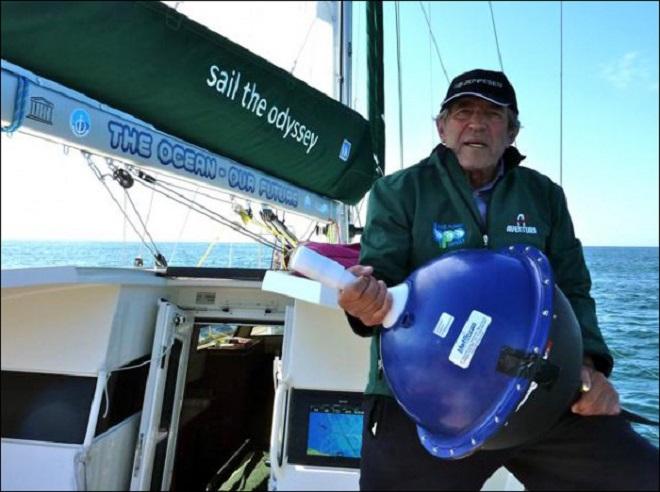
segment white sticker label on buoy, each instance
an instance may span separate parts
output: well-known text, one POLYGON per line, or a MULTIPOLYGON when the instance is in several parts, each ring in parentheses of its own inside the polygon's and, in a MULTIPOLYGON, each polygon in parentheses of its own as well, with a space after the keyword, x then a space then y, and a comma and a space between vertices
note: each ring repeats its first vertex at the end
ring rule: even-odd
POLYGON ((445 312, 443 312, 440 317, 433 331, 434 334, 442 338, 445 338, 455 318, 451 315, 445 312))
POLYGON ((468 368, 475 353, 480 344, 487 329, 492 321, 491 317, 474 309, 463 327, 450 353, 449 358, 451 362, 464 369, 468 368))

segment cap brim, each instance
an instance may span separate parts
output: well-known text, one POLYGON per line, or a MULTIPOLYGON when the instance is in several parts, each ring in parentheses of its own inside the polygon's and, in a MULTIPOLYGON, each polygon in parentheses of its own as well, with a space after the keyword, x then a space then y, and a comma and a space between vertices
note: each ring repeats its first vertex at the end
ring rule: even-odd
POLYGON ((477 97, 503 107, 508 107, 512 106, 508 103, 502 102, 486 96, 482 94, 474 92, 461 92, 454 95, 442 102, 442 109, 449 103, 459 98, 469 96, 473 97, 477 97))

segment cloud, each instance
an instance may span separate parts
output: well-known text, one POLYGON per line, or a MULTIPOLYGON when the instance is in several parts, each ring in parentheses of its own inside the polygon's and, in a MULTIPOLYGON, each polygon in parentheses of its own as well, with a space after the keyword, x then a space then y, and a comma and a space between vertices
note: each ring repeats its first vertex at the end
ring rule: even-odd
POLYGON ((637 84, 642 83, 652 89, 657 86, 657 81, 653 82, 650 78, 648 62, 636 51, 631 51, 616 59, 600 65, 600 76, 619 89, 624 89, 628 87, 632 84, 637 84))

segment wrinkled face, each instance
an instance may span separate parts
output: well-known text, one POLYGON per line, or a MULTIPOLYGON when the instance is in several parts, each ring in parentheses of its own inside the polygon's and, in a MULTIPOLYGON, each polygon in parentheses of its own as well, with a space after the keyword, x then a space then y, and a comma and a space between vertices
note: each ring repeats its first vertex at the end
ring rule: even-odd
POLYGON ((462 168, 466 171, 484 171, 495 167, 507 147, 513 143, 518 130, 509 130, 508 112, 505 108, 476 97, 464 97, 459 99, 450 106, 447 117, 439 119, 437 123, 438 132, 443 143, 454 151, 462 168))

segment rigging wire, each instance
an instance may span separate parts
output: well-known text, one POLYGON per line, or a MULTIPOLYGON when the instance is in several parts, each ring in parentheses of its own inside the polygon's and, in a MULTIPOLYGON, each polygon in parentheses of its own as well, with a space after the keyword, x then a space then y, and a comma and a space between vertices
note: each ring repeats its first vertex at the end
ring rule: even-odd
MULTIPOLYGON (((195 211, 230 228, 235 231, 240 233, 262 244, 275 249, 279 249, 279 246, 275 243, 270 242, 264 239, 260 236, 246 229, 224 217, 197 203, 191 205, 180 199, 168 194, 161 190, 156 189, 156 191, 178 203, 191 207, 195 211)), ((152 188, 153 187, 141 181, 142 185, 148 188, 152 188)), ((172 192, 176 195, 182 196, 185 201, 187 198, 175 192, 172 192)), ((173 190, 167 190, 171 192, 173 190)))
MULTIPOLYGON (((360 22, 359 12, 363 12, 363 9, 356 9, 357 15, 355 15, 355 25, 360 26, 357 30, 356 38, 354 43, 352 43, 353 50, 353 60, 360 60, 360 49, 363 41, 361 37, 366 28, 361 25, 360 22)), ((353 87, 362 87, 360 79, 362 63, 357 63, 355 66, 354 75, 352 79, 353 87)), ((354 89, 354 96, 351 108, 357 111, 358 91, 354 89)), ((366 18, 365 23, 366 25, 366 18)))
MULTIPOLYGON (((433 122, 434 118, 435 106, 433 101, 434 97, 433 72, 433 54, 432 39, 429 33, 429 72, 430 80, 429 84, 430 94, 430 99, 431 103, 429 107, 431 112, 431 119, 433 122)), ((436 134, 436 130, 435 125, 428 125, 431 132, 431 147, 433 148, 434 139, 436 134)), ((429 0, 427 5, 428 9, 429 19, 429 23, 432 20, 431 15, 432 13, 430 0, 429 0)))
POLYGON ((310 241, 312 236, 314 235, 315 229, 317 226, 318 228, 318 222, 311 222, 311 220, 307 230, 299 237, 303 238, 300 242, 305 242, 310 241))
POLYGON ((269 242, 260 236, 204 206, 198 203, 191 203, 189 198, 176 191, 171 189, 159 182, 145 174, 139 171, 137 177, 137 181, 144 186, 157 192, 183 205, 190 207, 195 211, 230 228, 235 231, 245 235, 260 243, 275 249, 280 249, 276 243, 269 242), (159 186, 168 192, 166 192, 156 187, 158 186, 159 186))
MULTIPOLYGON (((130 254, 128 250, 127 239, 127 219, 125 215, 122 226, 122 235, 123 255, 124 261, 127 263, 130 257, 130 254)), ((123 195, 123 209, 127 209, 127 200, 126 195, 123 195)))
POLYGON ((314 15, 312 21, 309 26, 306 34, 302 44, 295 59, 292 67, 289 73, 292 74, 294 73, 296 67, 300 57, 307 43, 310 34, 315 24, 318 17, 317 15, 314 15))
MULTIPOLYGON (((158 180, 179 189, 191 192, 195 192, 198 187, 201 190, 206 190, 213 193, 230 196, 228 199, 199 192, 198 194, 213 200, 233 206, 235 196, 232 194, 226 191, 196 182, 192 183, 187 179, 170 173, 161 172, 155 169, 149 168, 149 174, 159 176, 158 180), (173 183, 170 179, 178 181, 190 187, 187 187, 173 183)), ((309 217, 291 210, 289 212, 296 216, 308 219, 309 217)), ((131 164, 125 163, 127 169, 139 169, 139 167, 131 164)))
MULTIPOLYGON (((146 231, 146 226, 149 222, 152 209, 154 196, 153 190, 150 196, 150 200, 149 203, 146 217, 145 222, 145 229, 146 231)), ((140 247, 138 250, 138 255, 140 251, 140 247)))
MULTIPOLYGON (((158 249, 134 203, 128 194, 124 193, 124 206, 121 205, 106 183, 106 178, 110 177, 118 181, 125 190, 133 184, 133 178, 144 186, 169 198, 211 219, 236 231, 273 250, 273 253, 284 253, 285 247, 290 247, 290 241, 299 242, 283 224, 264 224, 263 226, 270 231, 275 231, 282 236, 281 245, 276 242, 266 240, 261 236, 194 201, 196 195, 199 194, 213 200, 233 205, 233 201, 223 199, 219 197, 199 192, 198 187, 218 193, 226 193, 233 199, 233 195, 204 185, 195 183, 194 189, 169 182, 163 179, 158 180, 140 170, 139 166, 106 157, 106 163, 113 172, 109 174, 102 174, 92 158, 93 154, 86 150, 79 149, 86 161, 91 171, 106 189, 111 198, 124 217, 123 234, 123 242, 126 243, 126 224, 128 223, 140 240, 154 257, 156 266, 167 266, 167 261, 158 249), (130 202, 132 207, 151 242, 151 247, 147 242, 127 213, 127 207, 126 202, 130 202), (165 186, 161 183, 166 183, 173 188, 177 188, 194 193, 192 199, 165 186), (160 185, 167 193, 145 183, 160 185), (125 168, 119 168, 114 162, 121 163, 125 168), (197 208, 190 206, 191 201, 197 208)), ((150 170, 158 176, 165 176, 193 186, 189 181, 183 178, 160 172, 156 170, 150 170)), ((40 136, 38 137, 53 143, 59 143, 54 140, 40 136)), ((66 155, 70 146, 64 145, 66 155)), ((291 211, 294 215, 306 216, 291 211)))
MULTIPOLYGON (((166 184, 172 188, 176 188, 202 196, 227 204, 231 205, 233 211, 240 215, 244 224, 251 222, 263 228, 276 237, 280 239, 284 238, 284 242, 294 247, 298 240, 286 228, 284 224, 270 223, 267 221, 261 222, 252 216, 251 210, 245 210, 240 204, 236 203, 234 195, 230 195, 230 200, 225 200, 219 197, 199 192, 199 188, 204 186, 196 186, 194 190, 191 188, 175 184, 161 178, 157 180, 141 171, 139 167, 131 164, 126 164, 126 168, 128 169, 139 178, 143 175, 148 181, 155 182, 162 185, 166 184)), ((179 195, 190 202, 194 202, 194 198, 190 199, 180 194, 179 195)), ((217 193, 225 193, 218 190, 206 187, 205 189, 209 189, 217 193)), ((276 222, 279 220, 275 215, 268 215, 276 222)), ((189 183, 181 178, 175 178, 185 183, 189 183)), ((168 191, 174 192, 173 189, 168 191)))
MULTIPOLYGON (((201 213, 221 224, 225 225, 242 234, 268 247, 274 247, 272 243, 262 241, 260 236, 232 222, 221 215, 215 213, 195 202, 195 198, 199 195, 227 204, 233 204, 233 200, 227 200, 205 193, 198 192, 200 187, 211 190, 218 191, 198 184, 195 188, 182 186, 168 181, 161 178, 157 180, 143 172, 139 167, 131 164, 125 164, 126 168, 134 175, 139 182, 144 185, 143 180, 151 183, 155 183, 172 193, 180 197, 185 201, 178 200, 154 187, 148 186, 152 191, 152 196, 157 191, 168 198, 172 199, 183 205, 187 205, 188 210, 185 221, 187 221, 191 210, 201 213), (193 193, 193 197, 189 198, 182 194, 165 186, 165 184, 171 187, 193 193), (193 203, 199 207, 203 208, 217 216, 213 217, 189 205, 189 203, 193 203)), ((172 258, 180 241, 179 237, 170 258, 172 258)), ((170 177, 188 184, 183 178, 170 177)), ((182 227, 180 235, 182 235, 185 224, 182 227)))
POLYGON ((118 168, 110 158, 106 158, 106 164, 114 173, 103 175, 94 162, 90 153, 86 151, 81 151, 87 162, 89 167, 106 189, 128 223, 155 259, 156 266, 168 266, 165 257, 161 254, 128 192, 127 188, 131 186, 134 180, 146 187, 167 197, 185 206, 250 238, 259 243, 278 251, 284 249, 276 243, 271 242, 200 204, 193 201, 184 195, 168 187, 157 180, 131 165, 126 166, 129 171, 118 168), (151 244, 145 239, 127 213, 126 208, 121 206, 105 181, 108 176, 118 180, 123 189, 126 198, 131 206, 151 244))
POLYGON ((559 127, 559 156, 560 172, 559 183, 561 187, 563 184, 563 1, 560 0, 559 4, 560 8, 560 64, 559 75, 560 109, 559 120, 560 118, 559 127))
POLYGON ((448 85, 450 84, 450 80, 439 50, 435 37, 432 30, 430 20, 425 9, 421 0, 419 2, 420 8, 421 8, 427 23, 428 29, 432 39, 436 52, 438 58, 444 74, 448 85))
POLYGON ((400 22, 399 1, 395 1, 395 16, 396 36, 397 58, 398 93, 398 98, 399 136, 399 147, 400 167, 402 170, 404 166, 403 157, 403 122, 402 99, 402 90, 401 67, 400 42, 400 22))
POLYGON ((492 3, 493 2, 489 0, 488 3, 490 10, 491 17, 493 29, 496 45, 499 62, 501 71, 504 72, 503 64, 502 59, 499 43, 496 27, 493 10, 492 3))
MULTIPOLYGON (((162 257, 156 246, 155 242, 148 229, 146 222, 144 221, 130 195, 128 192, 128 188, 133 184, 128 182, 124 183, 120 181, 123 191, 140 223, 145 233, 148 237, 156 252, 159 253, 154 257, 162 257)), ((121 173, 117 170, 121 169, 115 165, 113 159, 110 158, 106 158, 106 162, 109 169, 113 170, 113 177, 119 174, 121 177, 121 173)), ((153 200, 153 193, 152 198, 153 200)))
MULTIPOLYGON (((190 213, 192 209, 188 207, 181 227, 178 235, 177 240, 174 245, 173 249, 170 255, 170 262, 172 262, 175 256, 176 251, 180 242, 189 219, 190 213)), ((196 187, 193 196, 190 201, 194 201, 197 195, 198 189, 200 187, 196 187)))
MULTIPOLYGON (((233 205, 233 195, 230 195, 230 199, 224 199, 218 196, 214 196, 206 193, 199 192, 198 189, 206 189, 210 191, 218 192, 218 190, 200 185, 195 185, 194 190, 191 183, 189 188, 188 187, 171 182, 159 176, 158 180, 160 183, 164 183, 174 188, 194 193, 207 198, 226 204, 233 205)), ((127 163, 127 168, 132 170, 137 173, 138 167, 127 163)), ((189 182, 181 178, 177 178, 171 177, 180 180, 189 185, 189 182)), ((153 173, 162 176, 172 177, 171 176, 158 173, 153 173)))
POLYGON ((146 241, 126 212, 122 207, 110 189, 105 181, 105 178, 111 175, 103 175, 93 161, 91 153, 81 150, 81 152, 91 170, 99 180, 108 192, 111 198, 118 207, 131 227, 153 256, 155 260, 156 266, 167 266, 167 262, 156 246, 152 238, 152 246, 148 245, 146 241))

